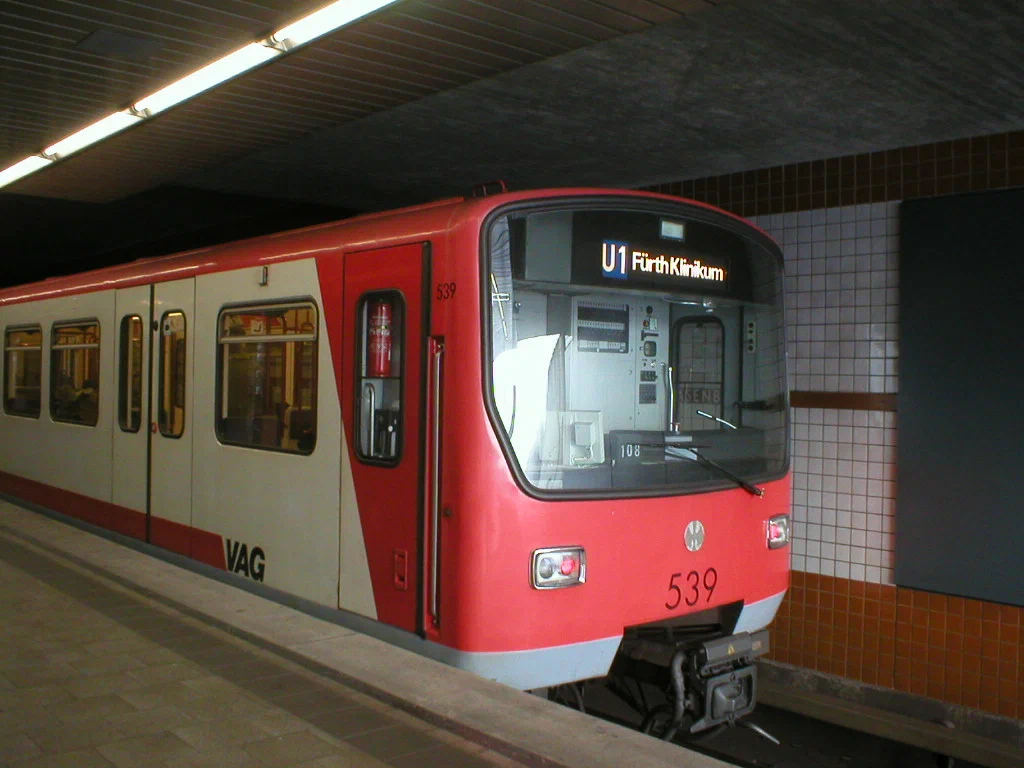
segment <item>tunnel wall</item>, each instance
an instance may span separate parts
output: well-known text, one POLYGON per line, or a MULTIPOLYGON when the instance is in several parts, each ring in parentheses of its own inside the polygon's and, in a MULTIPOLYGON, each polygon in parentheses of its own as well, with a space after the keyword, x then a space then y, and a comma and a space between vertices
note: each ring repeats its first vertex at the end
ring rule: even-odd
POLYGON ((774 660, 1014 718, 1024 717, 1024 611, 1020 607, 895 586, 896 455, 899 348, 899 204, 902 200, 1024 186, 1024 130, 663 184, 652 189, 712 203, 749 218, 773 235, 784 249, 787 273, 787 327, 793 411, 793 584, 773 626, 774 660))

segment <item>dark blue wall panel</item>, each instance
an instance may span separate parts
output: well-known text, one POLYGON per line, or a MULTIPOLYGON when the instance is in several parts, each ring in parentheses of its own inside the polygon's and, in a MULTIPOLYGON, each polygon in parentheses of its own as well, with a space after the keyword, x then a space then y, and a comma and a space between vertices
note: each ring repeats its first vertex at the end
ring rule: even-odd
POLYGON ((900 314, 900 387, 898 401, 898 451, 895 577, 898 585, 1024 606, 1024 321, 1024 189, 999 192, 908 201, 901 206, 900 314))

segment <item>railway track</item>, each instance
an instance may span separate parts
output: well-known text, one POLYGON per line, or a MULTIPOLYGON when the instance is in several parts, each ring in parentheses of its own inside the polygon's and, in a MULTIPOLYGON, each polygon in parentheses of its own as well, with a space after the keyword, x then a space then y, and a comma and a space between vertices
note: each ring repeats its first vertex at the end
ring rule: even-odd
MULTIPOLYGON (((920 747, 763 704, 746 721, 762 728, 780 741, 777 746, 748 728, 736 727, 719 729, 689 738, 676 738, 673 742, 684 748, 738 766, 754 768, 1000 768, 1013 764, 998 759, 977 763, 948 757, 920 747)), ((590 715, 634 729, 640 729, 641 716, 603 686, 589 685, 583 697, 584 710, 590 715)))

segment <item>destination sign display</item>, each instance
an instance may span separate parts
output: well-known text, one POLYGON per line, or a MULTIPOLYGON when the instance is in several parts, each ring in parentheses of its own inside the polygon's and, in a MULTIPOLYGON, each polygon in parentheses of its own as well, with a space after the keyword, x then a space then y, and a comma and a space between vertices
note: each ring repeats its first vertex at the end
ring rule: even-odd
POLYGON ((601 245, 601 277, 619 280, 681 284, 725 285, 728 279, 728 271, 723 260, 713 260, 706 257, 668 252, 661 248, 652 248, 637 244, 605 239, 601 245))
POLYGON ((526 241, 527 260, 532 260, 532 269, 538 280, 554 272, 559 260, 559 249, 568 245, 571 250, 569 282, 615 290, 652 291, 674 294, 710 294, 740 298, 750 296, 751 280, 748 241, 725 227, 706 222, 651 213, 597 209, 574 212, 570 225, 554 231, 543 230, 540 225, 549 223, 542 219, 532 228, 526 241))

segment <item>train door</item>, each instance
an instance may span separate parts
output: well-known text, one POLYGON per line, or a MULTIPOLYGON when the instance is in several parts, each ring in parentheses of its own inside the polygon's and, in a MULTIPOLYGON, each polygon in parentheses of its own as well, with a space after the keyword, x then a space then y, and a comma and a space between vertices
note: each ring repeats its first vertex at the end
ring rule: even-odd
POLYGON ((188 279, 158 284, 153 287, 151 339, 150 436, 151 445, 150 480, 150 542, 189 557, 191 553, 190 541, 192 480, 192 391, 195 279, 188 279))
POLYGON ((125 512, 113 516, 112 526, 121 533, 140 539, 146 539, 146 517, 148 505, 149 431, 149 369, 151 310, 151 286, 140 286, 115 291, 115 367, 117 384, 114 404, 116 417, 113 429, 113 504, 125 512))
POLYGON ((424 485, 423 386, 427 302, 423 296, 429 257, 425 243, 346 254, 344 268, 344 329, 342 392, 342 411, 360 521, 365 542, 378 620, 412 631, 423 631, 419 621, 423 564, 422 546, 424 485))

